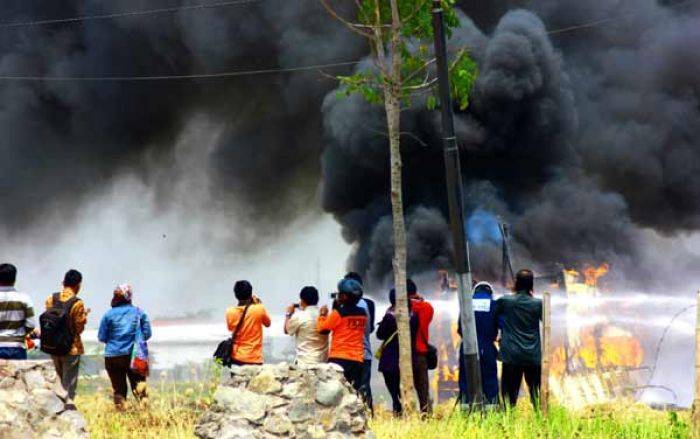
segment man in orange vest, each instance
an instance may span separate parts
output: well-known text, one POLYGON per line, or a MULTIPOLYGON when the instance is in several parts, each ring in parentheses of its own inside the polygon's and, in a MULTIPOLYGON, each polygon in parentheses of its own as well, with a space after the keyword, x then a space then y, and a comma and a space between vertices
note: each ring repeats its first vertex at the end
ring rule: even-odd
POLYGON ((355 279, 342 279, 338 285, 338 295, 333 305, 333 309, 330 314, 327 306, 321 307, 316 329, 320 332, 332 334, 328 361, 339 365, 343 368, 345 379, 357 390, 361 388, 364 359, 364 346, 365 330, 368 318, 366 311, 357 305, 362 295, 362 287, 355 279))

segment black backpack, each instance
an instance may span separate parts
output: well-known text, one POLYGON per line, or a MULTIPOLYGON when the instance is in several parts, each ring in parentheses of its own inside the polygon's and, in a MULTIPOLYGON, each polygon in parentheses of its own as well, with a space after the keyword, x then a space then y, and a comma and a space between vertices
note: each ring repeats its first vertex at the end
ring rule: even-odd
POLYGON ((70 352, 74 339, 74 334, 71 333, 69 325, 70 316, 70 312, 74 304, 80 299, 73 297, 64 303, 59 300, 60 293, 54 293, 52 297, 52 306, 39 316, 41 331, 41 350, 49 355, 62 356, 66 355, 70 352))

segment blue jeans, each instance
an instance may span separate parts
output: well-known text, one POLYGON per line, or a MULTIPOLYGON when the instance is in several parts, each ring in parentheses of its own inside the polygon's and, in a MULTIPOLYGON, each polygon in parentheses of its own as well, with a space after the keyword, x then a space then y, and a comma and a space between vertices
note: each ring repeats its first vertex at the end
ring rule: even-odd
POLYGON ((13 360, 27 360, 27 353, 26 349, 19 347, 0 347, 0 359, 13 360))

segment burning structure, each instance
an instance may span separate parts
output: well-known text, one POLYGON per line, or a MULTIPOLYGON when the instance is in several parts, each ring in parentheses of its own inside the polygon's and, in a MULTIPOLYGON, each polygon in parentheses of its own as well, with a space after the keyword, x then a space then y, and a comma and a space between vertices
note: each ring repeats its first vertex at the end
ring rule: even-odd
MULTIPOLYGON (((676 405, 679 399, 672 388, 650 384, 656 360, 647 353, 658 349, 659 332, 635 317, 643 303, 627 301, 625 297, 615 297, 615 292, 609 288, 605 278, 611 266, 603 264, 596 267, 588 265, 579 270, 566 269, 556 276, 546 277, 562 280, 558 283, 543 282, 538 287, 538 292, 547 291, 553 293, 552 313, 553 325, 550 359, 550 390, 555 399, 571 408, 610 401, 618 398, 639 399, 647 388, 656 387, 666 393, 664 401, 676 405)), ((458 314, 454 288, 449 288, 450 278, 446 271, 438 272, 438 286, 434 302, 436 310, 432 332, 439 354, 440 363, 432 378, 433 392, 439 400, 449 400, 458 394, 459 348, 460 340, 457 330, 458 314)))

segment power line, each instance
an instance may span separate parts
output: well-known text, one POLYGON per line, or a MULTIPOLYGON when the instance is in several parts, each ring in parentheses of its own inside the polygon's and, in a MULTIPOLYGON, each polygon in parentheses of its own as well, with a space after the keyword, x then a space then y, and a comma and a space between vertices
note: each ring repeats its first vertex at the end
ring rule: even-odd
MULTIPOLYGON (((637 14, 637 12, 629 12, 618 16, 603 18, 580 24, 547 31, 547 35, 554 35, 566 33, 583 29, 595 27, 614 21, 620 20, 637 14)), ((686 0, 681 2, 665 6, 668 9, 675 9, 687 6, 696 3, 696 0, 686 0)))
POLYGON ((171 80, 209 79, 270 74, 316 70, 355 65, 362 61, 347 61, 343 62, 284 68, 279 68, 252 70, 230 71, 226 72, 197 74, 177 75, 137 76, 109 76, 105 77, 73 76, 24 76, 0 75, 0 80, 17 81, 40 82, 75 82, 79 81, 92 82, 125 82, 148 81, 171 80))
MULTIPOLYGON (((284 68, 260 69, 255 70, 179 75, 122 76, 107 76, 101 77, 79 76, 34 76, 12 75, 0 75, 0 80, 35 82, 130 82, 168 80, 212 79, 305 71, 356 65, 362 62, 362 60, 284 68)), ((27 26, 74 22, 162 13, 172 13, 184 10, 198 10, 259 2, 264 0, 232 0, 223 2, 167 8, 88 16, 51 20, 44 20, 28 22, 0 23, 0 28, 27 26)), ((546 31, 550 36, 598 26, 610 22, 625 18, 636 13, 632 12, 620 16, 604 18, 582 24, 546 31)), ((678 8, 696 3, 697 0, 687 0, 668 6, 666 8, 678 8)))
POLYGON ((256 3, 263 0, 231 0, 213 3, 192 5, 136 11, 132 11, 94 15, 88 15, 57 19, 50 19, 30 21, 14 22, 0 22, 0 29, 35 26, 49 25, 67 23, 72 23, 88 21, 109 19, 170 13, 175 13, 185 11, 201 10, 256 3))

